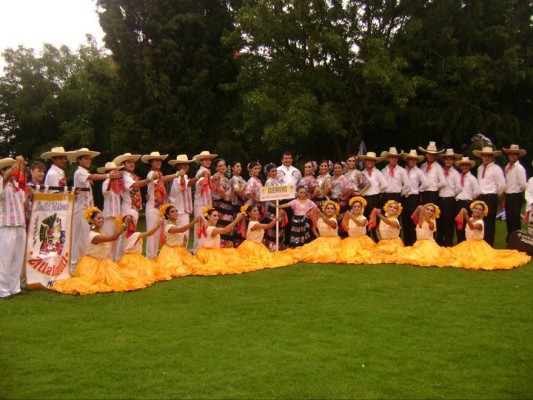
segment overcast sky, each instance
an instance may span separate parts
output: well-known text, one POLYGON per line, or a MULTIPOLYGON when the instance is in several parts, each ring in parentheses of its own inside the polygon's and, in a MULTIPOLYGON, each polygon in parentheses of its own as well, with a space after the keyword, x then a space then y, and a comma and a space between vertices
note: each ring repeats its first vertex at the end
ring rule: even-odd
POLYGON ((103 33, 99 25, 95 0, 0 0, 0 51, 10 48, 16 48, 19 44, 34 48, 37 54, 42 48, 44 42, 58 47, 64 44, 75 50, 81 44, 85 44, 85 33, 91 33, 102 46, 103 33))

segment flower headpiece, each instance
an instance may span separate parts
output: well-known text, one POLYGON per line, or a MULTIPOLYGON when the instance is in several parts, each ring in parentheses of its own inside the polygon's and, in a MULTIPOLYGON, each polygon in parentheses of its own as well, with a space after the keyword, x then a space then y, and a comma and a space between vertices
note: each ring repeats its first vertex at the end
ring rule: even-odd
POLYGON ((384 206, 385 214, 388 218, 388 213, 387 211, 390 205, 392 204, 396 204, 398 209, 396 216, 399 216, 401 213, 403 209, 403 208, 400 203, 394 200, 390 200, 386 202, 384 206))
POLYGON ((435 211, 434 212, 434 218, 437 219, 440 217, 441 212, 440 207, 433 203, 428 203, 424 205, 424 208, 427 208, 429 206, 433 207, 435 211))
POLYGON ((334 163, 330 160, 328 160, 328 171, 331 173, 332 172, 334 167, 334 163))
POLYGON ((314 161, 311 161, 313 171, 316 172, 318 167, 318 166, 317 162, 313 160, 314 161))
POLYGON ((246 204, 240 207, 240 213, 244 216, 246 215, 249 208, 249 206, 250 205, 246 204))
POLYGON ((340 163, 343 169, 343 171, 347 171, 348 169, 347 163, 344 161, 340 161, 340 163))
POLYGON ((355 202, 360 202, 362 206, 363 210, 367 205, 367 200, 360 196, 356 196, 352 198, 351 198, 349 202, 349 206, 352 207, 355 202))
POLYGON ((324 213, 328 205, 333 205, 335 209, 335 213, 337 216, 340 212, 340 208, 339 204, 331 200, 328 200, 324 202, 322 206, 322 210, 324 213))
POLYGON ((484 201, 476 200, 477 201, 473 201, 470 205, 470 209, 473 210, 475 206, 480 205, 484 206, 483 207, 483 215, 485 218, 488 214, 488 206, 484 201))
POLYGON ((101 213, 102 211, 97 207, 89 207, 85 212, 83 218, 88 222, 90 222, 91 218, 94 213, 101 213))
POLYGON ((124 222, 124 219, 125 217, 122 213, 115 218, 115 224, 117 228, 121 228, 123 226, 124 222))
POLYGON ((269 172, 271 170, 277 167, 276 166, 274 163, 269 163, 265 165, 264 170, 263 170, 265 175, 267 175, 269 172))
POLYGON ((203 214, 204 218, 207 218, 209 214, 208 215, 209 211, 214 210, 214 208, 210 206, 205 206, 204 208, 203 206, 202 212, 202 216, 203 214))
POLYGON ((169 203, 164 203, 166 204, 161 205, 159 209, 159 216, 165 218, 167 217, 165 215, 168 208, 173 207, 173 204, 169 203))

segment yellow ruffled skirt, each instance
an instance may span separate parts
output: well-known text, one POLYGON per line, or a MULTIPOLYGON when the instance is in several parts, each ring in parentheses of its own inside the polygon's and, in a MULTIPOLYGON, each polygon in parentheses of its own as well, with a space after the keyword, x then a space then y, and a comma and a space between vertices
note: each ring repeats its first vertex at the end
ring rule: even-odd
POLYGON ((84 295, 98 293, 130 291, 145 288, 148 284, 140 280, 134 274, 129 271, 121 269, 118 265, 109 259, 100 259, 86 255, 81 258, 78 263, 72 277, 64 280, 56 281, 51 289, 61 293, 77 295, 84 295))
POLYGON ((237 249, 243 260, 246 260, 245 265, 248 265, 252 267, 254 271, 262 269, 275 268, 282 267, 296 263, 297 261, 291 254, 291 252, 286 250, 274 252, 270 252, 266 246, 261 243, 250 240, 245 240, 237 249))
POLYGON ((199 247, 196 251, 195 256, 199 263, 195 268, 194 275, 215 275, 238 274, 255 270, 257 268, 241 255, 237 249, 233 248, 215 248, 217 249, 199 247))
POLYGON ((417 240, 413 246, 404 247, 402 251, 399 253, 397 262, 403 264, 408 264, 420 266, 427 266, 448 267, 454 264, 455 258, 452 252, 449 248, 439 246, 433 239, 425 239, 421 240, 417 240))
POLYGON ((339 262, 349 264, 364 264, 373 263, 372 254, 377 244, 368 236, 364 235, 357 237, 348 237, 342 240, 339 252, 339 262))
POLYGON ((460 268, 479 270, 488 270, 511 269, 524 265, 530 261, 531 257, 525 253, 514 250, 504 249, 506 250, 495 249, 483 240, 469 239, 458 244, 450 249, 455 257, 455 260, 452 266, 460 268))
POLYGON ((341 238, 337 236, 326 237, 322 236, 300 247, 294 248, 290 254, 297 260, 312 263, 339 263, 339 254, 342 242, 341 238))
POLYGON ((195 274, 196 267, 201 265, 192 254, 187 251, 183 246, 172 246, 164 244, 161 249, 156 263, 163 273, 167 273, 171 275, 171 277, 181 277, 195 274))
POLYGON ((138 280, 145 282, 148 287, 156 280, 154 276, 154 262, 148 259, 141 254, 135 253, 126 253, 117 261, 117 265, 119 266, 121 270, 130 272, 136 276, 138 280))
POLYGON ((405 246, 402 241, 399 237, 392 239, 382 239, 377 243, 373 253, 373 260, 367 263, 373 264, 388 263, 398 263, 398 256, 405 246))

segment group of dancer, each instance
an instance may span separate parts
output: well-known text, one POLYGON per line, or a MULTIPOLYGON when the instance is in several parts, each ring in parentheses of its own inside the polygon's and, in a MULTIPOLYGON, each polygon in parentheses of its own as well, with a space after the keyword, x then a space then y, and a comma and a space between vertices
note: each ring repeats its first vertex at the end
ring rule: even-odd
POLYGON ((379 157, 373 152, 358 156, 350 155, 345 162, 304 162, 304 176, 292 164, 292 155, 288 152, 283 153, 280 166, 270 163, 263 167, 258 161, 247 164, 249 180, 244 179, 242 162, 232 162, 230 176, 225 160, 204 150, 190 159, 183 153, 167 163, 177 169, 169 174, 162 173, 162 164, 169 156, 155 151, 145 155, 125 153, 91 173, 92 160, 100 153, 84 148, 72 152, 56 147, 40 156, 44 159, 51 159, 51 165, 45 177, 45 165, 37 161, 30 165, 29 186, 25 181, 25 161, 21 158, 0 160, 2 176, 0 201, 2 244, 10 254, 8 260, 3 253, 0 277, 0 297, 9 298, 20 291, 20 281, 16 283, 23 261, 10 244, 22 241, 33 190, 57 190, 66 184, 65 167, 68 160, 79 164, 73 178, 76 194, 72 232, 71 278, 54 282, 53 290, 64 293, 80 294, 141 289, 161 280, 190 275, 234 274, 290 265, 299 262, 361 264, 391 263, 478 269, 510 269, 527 263, 531 257, 515 250, 493 250, 494 231, 487 236, 497 209, 498 199, 505 191, 508 230, 515 230, 514 208, 518 206, 518 230, 520 226, 520 211, 526 187, 533 195, 533 181, 526 182, 525 169, 516 161, 526 153, 515 144, 504 150, 510 159, 505 172, 492 161, 502 153, 487 147, 472 153, 482 159, 477 180, 469 172, 476 162, 449 149, 439 151, 433 141, 420 154, 413 150, 407 153, 399 152, 393 146, 379 157), (295 199, 279 204, 261 201, 261 187, 291 184, 296 188, 295 199), (93 206, 92 181, 103 181, 104 206, 101 210, 93 206), (140 189, 145 186, 147 190, 145 209, 147 232, 137 232, 137 224, 143 203, 140 189), (145 180, 134 174, 135 164, 139 159, 151 167, 145 180), (199 164, 195 177, 189 178, 188 173, 191 163, 199 164), (388 164, 380 172, 375 165, 386 160, 388 164), (358 160, 364 162, 365 168, 361 171, 355 167, 358 160), (457 232, 457 245, 453 247, 453 231, 457 232), (188 250, 190 230, 195 237, 188 250), (399 158, 407 162, 405 168, 398 165, 399 158), (143 254, 143 239, 146 239, 146 258, 143 254), (260 175, 263 170, 266 178, 263 184, 260 175), (420 169, 417 164, 425 159, 420 169), (164 245, 158 250, 163 237, 164 245))

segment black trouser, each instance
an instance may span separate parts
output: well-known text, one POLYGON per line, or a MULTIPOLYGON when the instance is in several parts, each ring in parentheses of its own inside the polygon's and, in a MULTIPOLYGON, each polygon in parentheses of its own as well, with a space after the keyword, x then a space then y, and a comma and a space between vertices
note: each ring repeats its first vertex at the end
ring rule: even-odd
POLYGON ((416 225, 411 218, 411 216, 416 209, 420 203, 420 194, 411 194, 413 195, 406 196, 402 198, 402 204, 403 210, 401 216, 403 232, 403 240, 405 246, 411 246, 415 243, 416 239, 416 225))
MULTIPOLYGON (((377 194, 375 195, 371 195, 363 196, 363 198, 367 201, 367 205, 365 208, 364 215, 368 220, 370 215, 370 214, 374 208, 381 208, 381 201, 380 196, 381 195, 377 194)), ((377 237, 376 233, 374 228, 374 230, 366 232, 374 241, 377 241, 377 237)))
POLYGON ((488 213, 487 217, 484 217, 484 240, 493 247, 494 246, 495 232, 496 217, 498 210, 498 198, 497 194, 481 194, 478 198, 478 200, 483 201, 487 204, 488 208, 488 213))
MULTIPOLYGON (((290 238, 292 219, 292 218, 294 214, 293 208, 289 207, 284 209, 287 215, 288 222, 284 228, 282 229, 283 231, 283 242, 280 241, 280 244, 279 249, 287 248, 291 247, 290 244, 290 238)), ((293 199, 284 199, 279 201, 280 206, 281 205, 289 202, 293 199)), ((281 231, 281 226, 280 229, 281 231)))
POLYGON ((383 196, 383 207, 387 201, 392 200, 396 201, 399 203, 401 203, 401 193, 384 193, 383 196))
POLYGON ((438 191, 426 191, 421 193, 422 200, 422 204, 432 203, 437 205, 439 197, 438 196, 438 191))
POLYGON ((511 194, 505 194, 505 212, 506 218, 507 234, 506 241, 508 241, 510 234, 517 230, 521 230, 521 211, 523 203, 523 197, 522 193, 515 193, 511 194))
MULTIPOLYGON (((472 214, 472 213, 470 209, 470 204, 473 202, 470 200, 457 200, 455 206, 455 216, 457 216, 459 212, 464 207, 467 211, 470 218, 472 214)), ((461 242, 465 241, 466 237, 465 236, 465 231, 464 227, 466 226, 466 222, 464 222, 464 225, 462 230, 457 229, 457 226, 456 228, 457 244, 461 243, 461 242)))
POLYGON ((444 246, 449 247, 453 246, 454 230, 455 206, 455 202, 456 202, 454 197, 439 197, 438 205, 441 211, 440 217, 437 221, 437 242, 440 246, 444 246))

